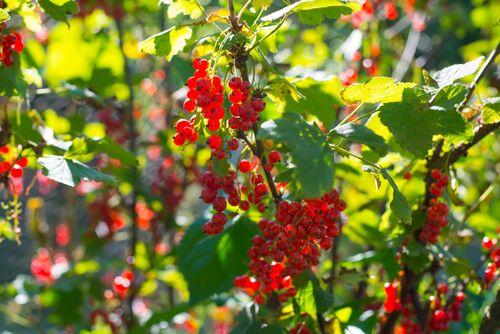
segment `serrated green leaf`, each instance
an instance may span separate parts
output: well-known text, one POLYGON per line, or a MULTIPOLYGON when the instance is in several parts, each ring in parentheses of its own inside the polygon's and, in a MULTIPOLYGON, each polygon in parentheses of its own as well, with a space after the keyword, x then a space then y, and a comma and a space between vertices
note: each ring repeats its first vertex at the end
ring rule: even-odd
POLYGON ((203 12, 203 8, 199 5, 198 1, 188 0, 160 0, 159 4, 166 4, 168 7, 167 13, 169 18, 176 18, 179 14, 188 15, 193 19, 196 19, 202 16, 203 12))
POLYGON ((328 128, 334 121, 336 117, 336 112, 335 107, 341 107, 343 104, 338 93, 342 87, 341 81, 336 76, 326 81, 320 81, 309 78, 294 81, 293 83, 300 94, 295 98, 290 94, 284 94, 285 99, 285 103, 283 103, 283 109, 301 114, 307 113, 315 116, 328 128))
POLYGON ((466 96, 468 91, 467 87, 461 84, 455 84, 443 87, 436 93, 436 94, 433 100, 433 105, 439 106, 447 110, 453 110, 458 108, 464 100, 466 96))
POLYGON ((192 37, 192 28, 184 26, 185 27, 173 27, 167 30, 152 36, 139 44, 139 49, 141 52, 158 56, 165 57, 170 61, 174 55, 182 52, 187 43, 186 41, 192 37))
POLYGON ((73 15, 78 11, 78 7, 75 0, 38 0, 39 4, 47 15, 51 16, 53 19, 67 23, 68 23, 68 15, 73 15))
POLYGON ((375 77, 364 83, 358 84, 354 84, 344 88, 341 92, 342 99, 348 103, 376 103, 399 102, 402 98, 403 90, 408 87, 413 87, 417 85, 414 83, 396 82, 396 79, 385 77, 375 77))
POLYGON ((83 181, 100 181, 108 183, 113 183, 116 181, 114 177, 107 175, 89 167, 76 160, 70 160, 60 156, 47 155, 38 159, 37 162, 45 168, 44 172, 46 176, 55 181, 73 187, 83 181))
POLYGON ((391 132, 400 146, 412 153, 421 158, 427 155, 428 150, 432 148, 432 140, 434 135, 449 135, 458 136, 466 134, 466 122, 461 114, 452 109, 448 110, 437 106, 429 106, 430 96, 421 90, 417 89, 405 88, 402 102, 397 102, 385 103, 379 107, 380 111, 379 117, 381 121, 391 132))
POLYGON ((381 155, 387 154, 388 145, 385 143, 384 138, 376 134, 370 129, 363 125, 357 124, 346 124, 341 126, 334 129, 333 133, 347 139, 352 142, 361 143, 366 145, 381 155))
POLYGON ((233 224, 227 227, 221 235, 215 236, 208 236, 203 233, 202 227, 204 220, 193 223, 188 229, 177 250, 179 258, 179 269, 187 281, 190 295, 190 303, 194 304, 203 300, 214 294, 228 290, 232 286, 233 278, 244 273, 247 269, 245 262, 247 251, 251 244, 251 239, 258 231, 257 225, 249 220, 241 217, 233 224))
POLYGON ((473 74, 478 70, 484 58, 485 57, 480 57, 464 64, 458 64, 452 65, 434 73, 430 75, 437 83, 439 87, 442 87, 453 84, 457 80, 473 74))
POLYGON ((387 180, 393 189, 393 197, 390 204, 390 207, 392 211, 403 223, 407 224, 411 224, 412 220, 411 212, 411 208, 406 198, 400 191, 398 187, 395 182, 390 175, 384 168, 381 171, 382 176, 387 180))
POLYGON ((6 21, 10 19, 10 14, 9 16, 8 12, 1 8, 0 9, 0 23, 6 22, 6 21))
POLYGON ((296 166, 296 171, 297 179, 301 186, 302 192, 305 197, 310 198, 318 197, 329 191, 333 185, 334 169, 333 155, 327 143, 326 138, 317 125, 306 122, 300 115, 294 113, 292 114, 287 114, 287 118, 272 120, 263 123, 258 135, 260 139, 272 139, 278 142, 284 143, 290 149, 290 153, 293 161, 296 166))
POLYGON ((361 9, 361 5, 357 2, 353 2, 337 0, 301 0, 290 5, 282 9, 272 13, 262 18, 261 21, 274 21, 292 13, 297 13, 302 14, 298 17, 302 22, 312 24, 321 23, 325 18, 336 19, 343 15, 348 15, 361 9))
POLYGON ((491 98, 486 100, 483 106, 482 111, 482 123, 485 124, 492 124, 500 122, 500 97, 494 97, 496 98, 491 98))

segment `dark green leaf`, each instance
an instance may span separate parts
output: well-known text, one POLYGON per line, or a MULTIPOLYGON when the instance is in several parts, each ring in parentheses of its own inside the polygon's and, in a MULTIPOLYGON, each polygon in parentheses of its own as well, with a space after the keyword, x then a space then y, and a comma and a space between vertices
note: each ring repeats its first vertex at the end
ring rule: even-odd
POLYGON ((460 136, 466 134, 466 122, 462 115, 454 110, 445 110, 444 108, 435 106, 429 106, 430 96, 421 90, 417 89, 406 88, 403 93, 403 101, 399 102, 384 103, 380 108, 380 120, 392 133, 400 146, 419 157, 426 157, 428 150, 432 148, 432 140, 434 135, 447 135, 460 136))
POLYGON ((78 11, 78 7, 75 0, 62 0, 57 1, 49 0, 38 0, 39 5, 42 7, 46 14, 50 16, 56 20, 68 23, 68 19, 67 16, 74 14, 78 11))
POLYGON ((188 283, 190 295, 190 303, 194 304, 205 299, 214 294, 226 291, 232 287, 233 278, 246 272, 247 251, 251 244, 251 239, 257 232, 257 225, 247 219, 241 218, 227 228, 220 236, 206 236, 202 231, 202 226, 205 221, 198 221, 189 227, 177 250, 179 258, 179 269, 188 283))
POLYGON ((316 116, 326 127, 330 127, 335 120, 336 116, 336 108, 343 106, 343 104, 337 92, 341 89, 342 85, 339 79, 335 77, 326 81, 319 81, 308 78, 292 82, 301 96, 297 100, 290 94, 284 94, 286 104, 285 108, 286 112, 291 111, 301 114, 307 113, 316 116))
POLYGON ((381 155, 387 154, 388 147, 384 140, 384 138, 376 134, 370 129, 363 125, 357 124, 345 124, 345 125, 335 128, 334 133, 342 137, 347 139, 352 142, 361 143, 366 145, 381 155))
POLYGON ((264 139, 271 139, 284 144, 289 148, 293 161, 296 166, 296 171, 297 179, 300 184, 304 196, 310 198, 318 197, 329 191, 333 185, 334 169, 333 155, 326 141, 326 137, 321 131, 316 124, 307 123, 300 115, 293 113, 285 118, 264 122, 259 133, 259 138, 264 139))
POLYGON ((400 191, 395 182, 386 170, 382 168, 381 172, 382 176, 389 182, 393 189, 393 197, 391 202, 390 207, 392 211, 397 217, 403 221, 403 223, 410 224, 412 220, 411 213, 411 209, 408 202, 406 198, 400 191))

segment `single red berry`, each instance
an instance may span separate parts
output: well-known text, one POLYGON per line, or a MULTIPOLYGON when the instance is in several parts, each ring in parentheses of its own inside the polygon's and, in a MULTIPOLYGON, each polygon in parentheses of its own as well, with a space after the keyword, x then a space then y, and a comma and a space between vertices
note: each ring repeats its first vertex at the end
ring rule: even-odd
POLYGON ((440 179, 442 175, 441 171, 438 169, 432 169, 431 173, 431 177, 436 180, 440 179))
POLYGON ((25 168, 27 165, 28 161, 26 157, 20 157, 16 162, 16 164, 20 166, 21 168, 25 168))
POLYGON ((239 143, 238 145, 238 140, 234 138, 232 139, 227 142, 227 146, 229 150, 233 150, 233 151, 238 149, 239 143))
POLYGON ((412 174, 409 172, 405 172, 403 176, 404 179, 409 180, 412 178, 412 174))
POLYGON ((494 246, 495 242, 495 241, 487 237, 484 237, 482 241, 482 244, 484 248, 488 250, 490 249, 494 246))
POLYGON ((231 78, 228 84, 228 86, 231 88, 229 89, 235 90, 239 89, 242 83, 242 80, 238 77, 234 77, 232 78, 231 78))
POLYGON ((244 211, 247 211, 250 207, 250 203, 247 201, 241 201, 239 205, 240 209, 244 211))
POLYGON ((281 157, 280 152, 274 150, 269 153, 269 162, 272 164, 274 164, 281 161, 281 157))
POLYGON ((185 137, 178 133, 174 137, 174 144, 178 146, 182 146, 185 142, 185 137))
POLYGON ((251 167, 250 161, 246 159, 242 159, 239 163, 239 170, 243 173, 248 173, 250 171, 251 167))
POLYGON ((210 148, 214 150, 218 149, 222 144, 222 139, 217 135, 216 134, 212 134, 207 140, 207 143, 210 148))
POLYGON ((193 112, 196 108, 196 102, 188 99, 184 103, 184 109, 188 112, 193 112))

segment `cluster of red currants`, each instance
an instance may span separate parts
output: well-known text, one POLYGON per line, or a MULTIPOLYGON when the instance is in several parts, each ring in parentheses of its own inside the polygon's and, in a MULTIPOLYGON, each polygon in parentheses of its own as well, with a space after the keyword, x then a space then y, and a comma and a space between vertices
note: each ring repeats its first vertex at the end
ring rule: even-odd
POLYGON ((401 310, 401 303, 398 294, 399 281, 395 281, 391 282, 386 282, 384 286, 386 297, 384 304, 384 306, 385 312, 390 313, 397 311, 397 312, 401 310))
POLYGON ((254 276, 240 276, 235 279, 235 285, 244 289, 252 296, 257 304, 265 302, 266 297, 273 293, 278 294, 280 302, 284 302, 289 298, 295 296, 296 291, 293 285, 292 279, 309 268, 318 264, 321 249, 328 250, 333 246, 333 239, 337 237, 339 233, 337 225, 340 217, 340 212, 344 210, 346 206, 345 202, 340 199, 337 190, 333 190, 321 198, 303 201, 303 203, 282 201, 277 205, 276 221, 262 219, 259 224, 261 234, 254 237, 252 241, 252 246, 248 252, 250 260, 249 269, 254 276))
POLYGON ((23 174, 23 168, 27 167, 28 161, 26 157, 19 157, 16 159, 12 159, 9 154, 10 150, 8 146, 0 146, 0 155, 4 160, 0 164, 0 174, 9 173, 11 177, 16 178, 20 178, 23 174), (11 160, 12 162, 7 161, 11 160))
POLYGON ((202 177, 203 190, 200 196, 204 203, 211 204, 216 212, 210 221, 204 224, 203 229, 204 233, 210 235, 221 234, 227 221, 227 217, 224 212, 227 206, 227 203, 234 206, 240 204, 240 199, 236 182, 237 177, 235 172, 231 170, 225 177, 219 177, 210 171, 207 171, 202 177), (227 199, 219 194, 221 190, 228 196, 227 199))
POLYGON ((231 90, 231 92, 228 97, 229 101, 232 103, 230 109, 231 116, 228 121, 229 127, 234 130, 238 130, 247 131, 251 129, 253 124, 257 122, 259 119, 258 113, 262 112, 266 108, 266 103, 262 98, 256 97, 252 91, 252 87, 250 83, 238 77, 234 77, 229 81, 228 85, 231 90))
POLYGON ((447 332, 449 329, 449 322, 456 322, 461 320, 461 306, 465 298, 465 294, 461 291, 458 291, 455 295, 450 298, 448 295, 449 290, 447 284, 443 283, 440 283, 437 288, 437 296, 431 296, 431 306, 434 311, 429 321, 429 329, 435 331, 440 331, 447 332))
POLYGON ((48 285, 53 283, 56 280, 53 276, 51 271, 53 263, 51 255, 49 250, 45 248, 40 248, 37 253, 37 255, 32 259, 30 268, 33 276, 37 281, 48 285))
POLYGON ((496 280, 498 276, 497 272, 500 267, 500 247, 496 246, 497 242, 497 239, 491 239, 487 237, 483 237, 483 246, 487 251, 491 253, 490 257, 492 261, 487 263, 487 266, 484 272, 484 278, 486 286, 490 286, 492 282, 496 280))
POLYGON ((426 221, 419 235, 420 242, 436 244, 438 237, 441 234, 442 228, 446 226, 448 222, 448 213, 449 209, 447 203, 441 203, 438 199, 443 193, 445 188, 449 182, 448 176, 442 174, 440 170, 434 168, 431 172, 431 177, 436 181, 431 184, 429 191, 435 198, 430 199, 430 205, 426 212, 427 216, 426 221))
POLYGON ((132 283, 134 276, 132 272, 130 271, 125 271, 120 275, 115 277, 113 281, 113 289, 116 295, 120 297, 120 298, 124 298, 126 296, 129 289, 132 283))
POLYGON ((401 309, 402 321, 394 329, 394 334, 424 334, 419 323, 415 321, 416 313, 413 307, 410 296, 406 296, 406 302, 401 304, 401 309))
POLYGON ((0 60, 4 66, 9 67, 13 65, 14 61, 12 57, 12 52, 15 51, 18 53, 22 52, 24 48, 24 44, 22 36, 18 32, 14 32, 6 35, 0 35, 0 42, 1 47, 0 54, 0 60))

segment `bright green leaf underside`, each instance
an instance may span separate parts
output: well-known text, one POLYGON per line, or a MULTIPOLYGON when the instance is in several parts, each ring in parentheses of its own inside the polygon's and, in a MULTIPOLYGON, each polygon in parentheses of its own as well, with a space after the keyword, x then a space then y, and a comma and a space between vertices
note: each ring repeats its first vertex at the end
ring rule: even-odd
POLYGON ((82 181, 100 181, 110 183, 114 183, 115 179, 114 177, 107 175, 85 165, 78 161, 67 159, 61 156, 56 156, 48 155, 38 159, 38 163, 44 167, 46 176, 53 180, 66 185, 74 187, 82 181))

